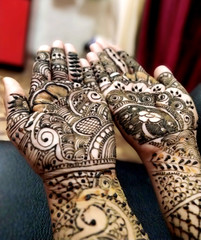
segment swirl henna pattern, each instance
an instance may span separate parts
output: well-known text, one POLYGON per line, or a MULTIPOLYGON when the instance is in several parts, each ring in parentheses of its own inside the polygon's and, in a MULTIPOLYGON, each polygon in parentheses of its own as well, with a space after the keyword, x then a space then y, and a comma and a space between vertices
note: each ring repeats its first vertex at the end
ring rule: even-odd
POLYGON ((130 209, 115 173, 116 152, 113 125, 109 109, 97 86, 93 72, 89 67, 80 68, 77 53, 68 53, 67 60, 64 50, 59 48, 53 48, 51 53, 39 51, 34 65, 29 100, 18 94, 12 94, 10 98, 7 130, 10 138, 18 148, 25 156, 32 167, 43 179, 48 198, 52 221, 54 239, 109 239, 113 240, 132 239, 149 239, 140 223, 130 209))
POLYGON ((91 64, 98 80, 100 89, 106 98, 115 121, 121 132, 128 140, 136 148, 139 154, 146 157, 145 164, 150 175, 163 212, 172 233, 180 239, 201 239, 201 186, 200 155, 197 147, 196 138, 196 131, 198 116, 193 101, 186 91, 170 72, 162 73, 157 80, 146 73, 143 68, 126 53, 123 51, 116 52, 113 48, 105 48, 99 55, 99 61, 92 61, 91 64), (154 153, 150 157, 150 152, 154 153))

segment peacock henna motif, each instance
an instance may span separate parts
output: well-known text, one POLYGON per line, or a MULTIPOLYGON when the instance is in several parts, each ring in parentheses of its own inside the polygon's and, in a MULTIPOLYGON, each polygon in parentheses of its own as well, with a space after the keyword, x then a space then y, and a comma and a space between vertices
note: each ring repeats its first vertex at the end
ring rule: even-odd
POLYGON ((7 119, 7 132, 12 141, 24 155, 33 169, 42 177, 47 194, 50 209, 54 239, 132 239, 149 239, 136 217, 130 209, 115 173, 116 150, 113 126, 111 115, 104 97, 98 89, 92 69, 88 67, 82 69, 79 65, 77 54, 68 52, 67 58, 63 49, 53 48, 51 53, 39 51, 33 67, 33 76, 28 100, 17 93, 10 95, 9 106, 9 111, 7 119))
POLYGON ((124 51, 117 52, 110 48, 105 48, 99 55, 99 61, 91 64, 97 79, 101 91, 105 97, 109 106, 114 119, 117 125, 125 137, 129 139, 132 144, 138 143, 138 153, 141 154, 140 150, 140 146, 149 146, 149 151, 155 152, 150 156, 148 150, 145 164, 150 175, 163 213, 166 219, 168 225, 174 237, 181 239, 201 239, 201 209, 200 205, 201 197, 201 187, 200 154, 197 147, 196 138, 196 131, 198 116, 193 101, 186 91, 170 72, 163 73, 156 79, 147 74, 143 68, 124 51))

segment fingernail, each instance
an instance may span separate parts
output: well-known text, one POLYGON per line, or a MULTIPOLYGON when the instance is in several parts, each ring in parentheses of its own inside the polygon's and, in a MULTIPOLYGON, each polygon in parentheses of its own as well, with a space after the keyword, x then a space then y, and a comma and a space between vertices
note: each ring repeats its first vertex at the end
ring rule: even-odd
POLYGON ((61 40, 57 40, 53 42, 52 46, 56 48, 63 48, 64 46, 63 42, 61 40))
POLYGON ((90 50, 97 53, 102 52, 102 48, 96 43, 94 43, 90 45, 90 50))
POLYGON ((90 66, 88 61, 86 59, 82 58, 80 60, 80 65, 83 67, 89 67, 90 66))
POLYGON ((39 51, 45 51, 50 52, 51 48, 50 46, 46 45, 41 45, 38 50, 39 51))
POLYGON ((66 52, 76 52, 76 51, 75 47, 71 44, 70 43, 66 43, 65 46, 66 52))
POLYGON ((87 54, 87 58, 89 62, 94 61, 98 61, 99 59, 96 53, 92 52, 90 52, 87 54))

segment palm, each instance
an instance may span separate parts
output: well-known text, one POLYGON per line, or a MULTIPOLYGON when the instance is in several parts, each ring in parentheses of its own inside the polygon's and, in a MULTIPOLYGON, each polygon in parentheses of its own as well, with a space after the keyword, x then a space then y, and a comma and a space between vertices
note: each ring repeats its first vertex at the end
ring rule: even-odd
MULTIPOLYGON (((8 117, 8 133, 10 138, 25 155, 29 162, 38 174, 42 174, 50 172, 56 174, 61 171, 66 172, 73 168, 88 167, 92 167, 96 165, 107 163, 113 163, 115 156, 115 147, 113 127, 109 110, 103 96, 98 92, 97 87, 93 86, 89 83, 84 84, 74 83, 68 80, 63 71, 59 72, 62 78, 58 79, 51 79, 46 67, 43 75, 34 72, 31 87, 29 101, 17 94, 12 95, 13 100, 9 102, 10 113, 8 117)), ((85 73, 85 83, 90 75, 90 68, 85 73)), ((35 67, 41 65, 41 62, 36 62, 35 67)))
POLYGON ((112 113, 117 123, 124 134, 132 136, 139 144, 143 144, 155 139, 164 137, 170 134, 177 133, 186 130, 195 130, 197 125, 197 113, 191 98, 186 91, 176 79, 172 75, 171 73, 165 73, 159 76, 157 80, 147 74, 138 63, 137 63, 124 52, 117 53, 110 49, 106 49, 105 52, 100 53, 100 61, 103 66, 102 71, 96 71, 101 67, 97 65, 94 66, 96 73, 99 77, 100 87, 108 102, 112 113), (104 75, 104 71, 111 76, 109 78, 104 75))

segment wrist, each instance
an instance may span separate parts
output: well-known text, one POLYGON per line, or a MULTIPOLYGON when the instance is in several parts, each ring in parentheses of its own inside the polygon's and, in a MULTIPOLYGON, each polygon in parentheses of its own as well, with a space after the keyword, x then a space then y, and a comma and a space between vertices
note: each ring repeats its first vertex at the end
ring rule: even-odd
POLYGON ((164 170, 163 166, 168 168, 165 170, 171 170, 176 171, 176 170, 189 172, 189 167, 192 169, 200 169, 200 155, 197 144, 196 137, 196 131, 185 130, 180 132, 172 134, 159 138, 153 140, 145 145, 151 149, 152 149, 144 164, 150 165, 150 161, 152 164, 152 168, 157 168, 157 166, 161 166, 161 170, 164 170), (172 167, 174 169, 171 169, 171 165, 172 167))
POLYGON ((113 229, 117 226, 120 235, 120 239, 124 238, 123 234, 130 235, 129 239, 135 239, 133 236, 135 230, 141 234, 141 226, 131 211, 129 207, 116 175, 115 169, 106 169, 99 171, 82 171, 72 173, 65 176, 54 178, 45 183, 51 216, 54 238, 59 239, 63 236, 69 236, 62 239, 74 239, 73 236, 77 239, 89 234, 90 231, 99 232, 100 228, 105 231, 105 227, 113 229), (120 224, 125 221, 125 226, 120 224), (109 221, 112 225, 108 225, 109 221), (133 230, 133 223, 135 227, 133 230))
POLYGON ((39 174, 43 180, 46 185, 48 186, 48 180, 56 178, 62 176, 71 176, 71 173, 90 172, 103 171, 109 169, 115 169, 116 163, 116 159, 114 158, 106 158, 102 159, 100 158, 98 159, 76 160, 65 163, 59 163, 55 166, 51 166, 51 169, 47 169, 41 173, 39 174))
POLYGON ((113 168, 106 168, 108 169, 94 170, 82 170, 73 172, 73 171, 63 174, 55 176, 57 177, 52 177, 44 180, 44 184, 47 194, 48 200, 50 201, 53 199, 59 199, 57 198, 65 199, 68 203, 72 198, 76 198, 79 194, 81 190, 82 191, 86 189, 90 189, 96 187, 97 185, 102 188, 104 189, 110 186, 111 186, 111 182, 113 182, 116 177, 116 170, 113 168))

